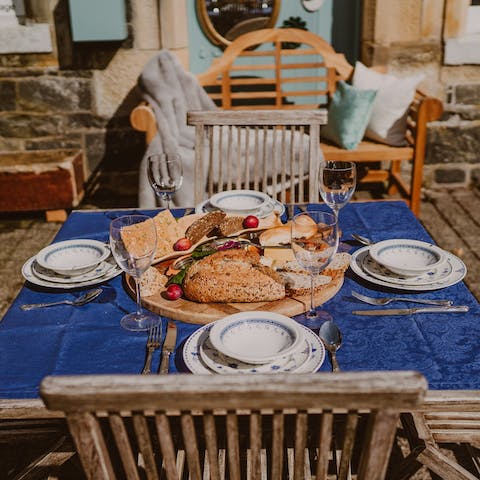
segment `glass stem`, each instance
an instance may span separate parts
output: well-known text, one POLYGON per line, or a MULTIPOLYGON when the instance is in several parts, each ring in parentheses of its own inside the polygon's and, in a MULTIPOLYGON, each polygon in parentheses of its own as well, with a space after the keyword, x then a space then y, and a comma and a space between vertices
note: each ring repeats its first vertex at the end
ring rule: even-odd
POLYGON ((314 275, 312 272, 310 275, 310 312, 309 316, 311 317, 315 316, 314 297, 314 275))
POLYGON ((136 312, 137 316, 143 315, 142 314, 142 308, 140 290, 140 278, 135 278, 136 292, 136 299, 137 307, 136 312))

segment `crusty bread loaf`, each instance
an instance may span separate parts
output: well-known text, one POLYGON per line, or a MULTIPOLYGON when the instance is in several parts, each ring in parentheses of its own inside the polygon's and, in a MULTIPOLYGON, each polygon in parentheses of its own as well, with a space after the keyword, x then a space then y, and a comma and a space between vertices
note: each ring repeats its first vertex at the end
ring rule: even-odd
POLYGON ((285 297, 285 287, 281 276, 267 266, 261 265, 259 253, 238 249, 217 252, 203 259, 198 261, 189 268, 183 283, 184 296, 188 299, 203 303, 214 302, 250 302, 279 300, 285 297))
POLYGON ((208 235, 213 229, 219 225, 226 215, 223 211, 214 211, 207 213, 197 220, 190 225, 185 232, 185 237, 189 238, 193 244, 197 243, 199 241, 204 237, 208 235))

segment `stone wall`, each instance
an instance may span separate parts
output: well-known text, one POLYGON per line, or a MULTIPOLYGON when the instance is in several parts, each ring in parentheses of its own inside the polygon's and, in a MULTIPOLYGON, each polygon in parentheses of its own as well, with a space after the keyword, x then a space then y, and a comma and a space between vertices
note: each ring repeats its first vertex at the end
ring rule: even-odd
MULTIPOLYGON (((161 36, 158 0, 126 0, 128 37, 125 41, 74 43, 72 39, 67 0, 25 0, 30 17, 28 21, 51 25, 51 52, 35 51, 34 44, 29 52, 17 53, 13 44, 11 53, 0 54, 0 151, 24 151, 80 148, 85 152, 89 177, 93 179, 97 171, 107 179, 101 183, 114 188, 130 189, 135 196, 138 182, 138 167, 145 149, 144 135, 132 129, 129 123, 129 115, 132 109, 141 99, 136 87, 137 79, 147 61, 163 46, 179 52, 179 57, 188 63, 184 50, 185 39, 172 38, 172 28, 166 29, 161 36)), ((172 24, 174 16, 177 27, 174 33, 182 32, 182 23, 176 18, 185 0, 163 0, 162 13, 167 24, 172 24), (173 1, 177 8, 173 11, 173 1)), ((19 29, 29 29, 22 25, 19 29)))
POLYGON ((427 150, 424 172, 424 186, 431 189, 463 187, 480 184, 480 35, 470 35, 465 30, 467 10, 471 4, 470 0, 402 0, 364 0, 362 59, 367 65, 382 65, 398 77, 422 72, 425 76, 419 88, 443 101, 445 110, 442 120, 429 124, 427 150), (456 46, 458 55, 447 54, 446 49, 452 43, 456 46), (457 48, 462 44, 466 46, 464 52, 457 48), (472 51, 471 46, 476 42, 478 46, 472 51))

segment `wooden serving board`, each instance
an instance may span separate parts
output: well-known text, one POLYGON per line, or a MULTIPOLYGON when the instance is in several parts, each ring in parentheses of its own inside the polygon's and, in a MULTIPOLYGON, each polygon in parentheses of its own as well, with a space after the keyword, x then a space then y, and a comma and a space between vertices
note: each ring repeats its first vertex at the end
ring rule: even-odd
MULTIPOLYGON (((166 298, 163 291, 142 299, 143 306, 157 314, 188 323, 197 324, 207 324, 231 314, 240 312, 257 310, 275 312, 291 317, 307 311, 310 305, 310 295, 294 297, 287 297, 280 300, 269 302, 241 303, 198 303, 181 298, 173 301, 166 298)), ((315 296, 315 302, 317 306, 326 302, 338 292, 343 284, 344 277, 342 274, 320 290, 315 296)), ((129 294, 135 299, 135 285, 133 279, 127 276, 126 286, 129 294)))

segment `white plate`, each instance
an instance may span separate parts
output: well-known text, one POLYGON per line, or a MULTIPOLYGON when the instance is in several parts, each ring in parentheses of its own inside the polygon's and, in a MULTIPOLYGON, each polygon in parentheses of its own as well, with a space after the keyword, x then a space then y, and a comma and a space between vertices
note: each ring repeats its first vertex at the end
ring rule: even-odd
POLYGON ((111 269, 115 267, 116 263, 109 262, 108 259, 101 263, 94 269, 84 274, 68 276, 59 274, 52 270, 44 268, 36 261, 33 262, 31 266, 32 271, 36 277, 50 282, 61 283, 68 283, 66 284, 83 282, 95 279, 104 275, 111 269))
POLYGON ((25 262, 22 268, 22 274, 27 281, 39 286, 57 289, 68 289, 84 287, 94 285, 109 280, 122 273, 122 270, 117 265, 112 256, 106 261, 112 264, 112 268, 108 270, 105 274, 97 278, 82 282, 62 283, 54 282, 42 279, 35 275, 32 269, 32 264, 37 259, 33 256, 25 262))
MULTIPOLYGON (((273 212, 277 212, 280 217, 285 211, 285 206, 280 202, 276 200, 272 199, 271 202, 267 203, 265 207, 251 214, 256 216, 259 218, 265 218, 273 212)), ((216 210, 216 208, 212 206, 208 199, 195 207, 195 213, 207 213, 216 210)))
POLYGON ((53 270, 60 274, 72 276, 82 274, 94 269, 99 263, 107 259, 110 255, 110 249, 105 243, 97 240, 85 239, 74 239, 54 243, 49 245, 38 252, 36 258, 39 265, 46 269, 53 270))
POLYGON ((287 316, 275 312, 259 311, 247 311, 229 315, 215 322, 210 332, 210 341, 217 350, 230 357, 252 364, 262 364, 274 361, 296 351, 303 342, 303 333, 299 323, 287 316))
MULTIPOLYGON (((195 374, 205 374, 209 375, 215 373, 202 361, 200 354, 200 341, 204 331, 211 328, 214 324, 207 324, 200 328, 189 337, 185 343, 183 350, 183 359, 188 369, 195 374)), ((307 361, 297 369, 294 373, 312 373, 317 371, 323 363, 325 356, 325 350, 323 344, 317 335, 316 335, 309 329, 301 325, 304 330, 304 338, 309 343, 310 349, 310 355, 307 361)))
POLYGON ((449 262, 452 268, 452 273, 445 279, 424 285, 410 285, 406 284, 402 285, 378 279, 369 273, 362 269, 362 264, 365 256, 369 254, 369 247, 366 246, 353 253, 351 258, 350 267, 359 277, 372 283, 378 285, 401 290, 420 291, 428 291, 435 290, 451 286, 461 281, 465 277, 467 270, 465 264, 457 257, 449 252, 446 252, 447 258, 447 262, 449 262))
POLYGON ((209 203, 214 207, 229 213, 242 215, 243 214, 250 214, 265 207, 267 203, 270 203, 270 197, 262 192, 251 190, 229 190, 216 193, 209 199, 209 203))
POLYGON ((379 264, 368 254, 363 257, 361 266, 366 272, 381 280, 392 283, 403 285, 425 285, 433 282, 444 281, 447 277, 453 273, 452 263, 446 261, 439 267, 416 277, 407 277, 399 275, 391 271, 379 264))
POLYGON ((215 372, 221 374, 265 373, 290 372, 298 370, 308 359, 310 355, 310 344, 305 338, 297 350, 290 355, 280 358, 276 361, 263 364, 253 365, 227 356, 218 351, 211 343, 209 337, 209 333, 210 329, 206 329, 199 340, 199 348, 201 358, 208 367, 215 372))

